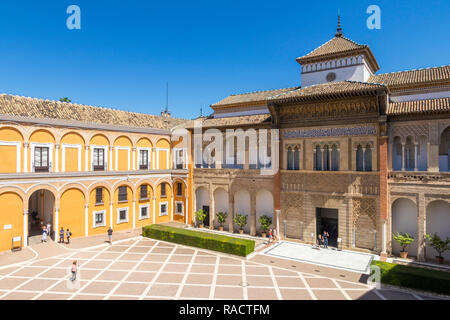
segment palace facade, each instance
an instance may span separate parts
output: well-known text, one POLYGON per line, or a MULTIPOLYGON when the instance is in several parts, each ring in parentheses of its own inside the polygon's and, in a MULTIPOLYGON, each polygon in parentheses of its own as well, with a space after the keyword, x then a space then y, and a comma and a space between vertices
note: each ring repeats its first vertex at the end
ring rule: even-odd
POLYGON ((396 254, 401 250, 392 240, 392 232, 407 232, 416 239, 408 251, 420 260, 434 257, 435 253, 424 241, 425 234, 437 233, 444 238, 450 235, 450 66, 377 74, 379 65, 369 46, 359 44, 343 36, 341 28, 330 41, 296 60, 301 66, 301 83, 288 88, 231 95, 211 106, 214 111, 210 116, 197 118, 195 123, 200 126, 202 152, 207 149, 210 129, 214 129, 214 135, 228 141, 227 131, 242 129, 244 133, 265 131, 277 142, 268 144, 269 164, 252 152, 250 145, 259 142, 244 137, 245 150, 237 150, 238 138, 232 135, 232 150, 223 144, 221 152, 211 151, 207 158, 194 163, 196 157, 194 122, 175 118, 166 113, 156 116, 88 106, 0 94, 0 251, 10 250, 12 238, 22 237, 23 245, 40 232, 39 223, 50 223, 54 229, 70 228, 75 238, 103 233, 110 227, 121 230, 170 221, 192 224, 194 211, 204 209, 207 213, 205 224, 211 228, 218 227, 216 216, 219 211, 229 214, 224 230, 237 231, 232 218, 237 214, 249 215, 246 233, 257 236, 261 231, 259 216, 271 216, 281 238, 311 243, 326 229, 330 234, 330 245, 348 249, 375 252, 383 255, 396 254), (188 136, 179 138, 175 128, 189 128, 188 136))

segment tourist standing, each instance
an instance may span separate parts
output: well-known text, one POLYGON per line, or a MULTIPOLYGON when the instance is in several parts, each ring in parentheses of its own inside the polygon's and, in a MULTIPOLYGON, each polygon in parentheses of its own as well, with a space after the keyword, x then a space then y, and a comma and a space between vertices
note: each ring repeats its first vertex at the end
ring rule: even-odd
POLYGON ((59 232, 59 243, 64 243, 64 229, 62 226, 59 232))
POLYGON ((77 261, 75 260, 72 265, 72 275, 71 280, 72 282, 76 280, 77 270, 77 261))
POLYGON ((270 244, 272 241, 272 229, 269 229, 268 235, 269 241, 270 244))
POLYGON ((278 237, 277 230, 275 227, 273 230, 273 240, 274 242, 278 242, 278 237))
POLYGON ((320 248, 323 242, 322 236, 320 233, 318 236, 318 247, 320 248))
POLYGON ((66 231, 67 244, 70 244, 70 238, 72 234, 69 229, 68 227, 66 231))
POLYGON ((45 226, 44 226, 42 230, 42 234, 41 243, 46 242, 47 240, 47 230, 45 226))
POLYGON ((47 232, 48 236, 52 237, 51 236, 51 224, 49 223, 47 223, 47 232))
POLYGON ((325 229, 323 233, 324 244, 324 248, 328 248, 328 244, 329 234, 325 229))
POLYGON ((112 235, 113 231, 111 227, 109 227, 108 231, 107 229, 108 239, 111 246, 112 244, 112 235))

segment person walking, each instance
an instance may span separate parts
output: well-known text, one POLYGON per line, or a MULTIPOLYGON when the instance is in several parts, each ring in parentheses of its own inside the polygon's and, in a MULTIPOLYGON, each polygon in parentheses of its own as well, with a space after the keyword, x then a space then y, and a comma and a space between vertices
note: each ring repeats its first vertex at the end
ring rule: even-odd
POLYGON ((270 228, 268 233, 269 243, 269 245, 272 241, 272 238, 273 234, 272 233, 272 229, 270 228))
POLYGON ((108 231, 107 229, 108 239, 111 246, 112 244, 112 235, 113 231, 111 227, 109 227, 108 231))
POLYGON ((44 226, 42 230, 42 234, 41 243, 46 242, 47 240, 47 234, 48 236, 46 226, 44 226))
POLYGON ((273 230, 273 240, 274 242, 278 242, 278 237, 277 230, 275 227, 273 230))
POLYGON ((71 281, 73 282, 76 280, 77 270, 77 261, 76 260, 74 261, 73 262, 71 271, 72 273, 71 281))
POLYGON ((329 234, 325 229, 323 233, 324 244, 324 248, 328 249, 328 244, 329 234))
POLYGON ((72 234, 69 229, 68 227, 66 231, 67 244, 70 244, 70 238, 72 234))
POLYGON ((64 229, 62 226, 59 232, 59 243, 64 243, 64 229))
POLYGON ((320 233, 318 236, 318 247, 320 248, 323 242, 322 236, 320 233))
POLYGON ((47 223, 47 233, 50 238, 51 236, 51 224, 49 223, 47 223))

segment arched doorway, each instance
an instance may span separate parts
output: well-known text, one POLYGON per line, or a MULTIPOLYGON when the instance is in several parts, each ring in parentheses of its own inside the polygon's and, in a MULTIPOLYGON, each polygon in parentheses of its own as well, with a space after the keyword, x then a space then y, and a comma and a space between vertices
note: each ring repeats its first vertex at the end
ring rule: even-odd
POLYGON ((439 153, 439 171, 444 172, 449 172, 450 170, 450 126, 444 130, 440 136, 439 153))
POLYGON ((272 227, 274 226, 275 222, 273 218, 274 208, 274 204, 273 197, 271 192, 265 189, 259 190, 256 196, 256 220, 257 230, 261 230, 261 225, 258 219, 262 216, 268 216, 273 219, 272 220, 272 227))
MULTIPOLYGON (((426 213, 426 233, 432 235, 436 233, 444 240, 448 237, 450 237, 450 203, 441 200, 437 200, 430 203, 427 208, 426 213)), ((427 245, 426 250, 426 257, 429 259, 434 261, 435 257, 437 253, 433 248, 427 245)), ((448 261, 450 260, 450 252, 448 251, 443 254, 444 259, 448 261)))
POLYGON ((52 192, 45 189, 41 189, 36 191, 30 196, 28 204, 29 211, 28 224, 28 233, 29 237, 38 236, 42 235, 42 227, 50 224, 51 228, 50 236, 54 239, 53 225, 54 223, 54 210, 55 198, 52 192))
POLYGON ((201 210, 201 209, 206 213, 206 217, 204 221, 204 226, 209 226, 209 217, 210 207, 209 194, 209 190, 205 187, 199 187, 196 191, 196 211, 201 210))
POLYGON ((229 201, 228 194, 226 190, 222 188, 219 188, 215 190, 214 195, 214 201, 216 218, 215 221, 215 227, 217 227, 221 224, 217 221, 217 213, 221 212, 226 213, 227 213, 227 217, 225 222, 223 226, 225 230, 229 231, 229 222, 232 217, 228 214, 229 208, 228 209, 229 201))
MULTIPOLYGON (((247 215, 247 225, 243 228, 246 234, 250 232, 250 193, 246 190, 242 189, 238 191, 237 191, 234 196, 234 216, 239 215, 237 214, 247 215)), ((236 230, 239 230, 239 227, 237 225, 235 226, 236 230)))
MULTIPOLYGON (((404 198, 396 200, 392 205, 392 233, 407 233, 415 239, 407 248, 408 254, 410 256, 416 256, 418 251, 417 226, 417 209, 416 205, 412 200, 404 198)), ((392 253, 398 255, 402 249, 398 243, 391 236, 392 244, 392 253)))

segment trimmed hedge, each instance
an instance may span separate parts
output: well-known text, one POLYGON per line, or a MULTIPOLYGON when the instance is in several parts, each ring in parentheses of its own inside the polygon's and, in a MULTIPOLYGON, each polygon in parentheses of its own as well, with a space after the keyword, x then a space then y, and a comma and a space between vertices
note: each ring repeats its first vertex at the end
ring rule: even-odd
POLYGON ((378 261, 373 261, 372 264, 380 267, 381 277, 381 282, 392 285, 433 292, 441 294, 450 295, 450 273, 448 272, 423 268, 396 264, 378 261))
POLYGON ((253 252, 255 247, 255 242, 252 240, 243 239, 220 235, 207 233, 160 225, 153 225, 143 227, 142 235, 146 237, 180 244, 207 249, 236 255, 244 257, 253 252))

